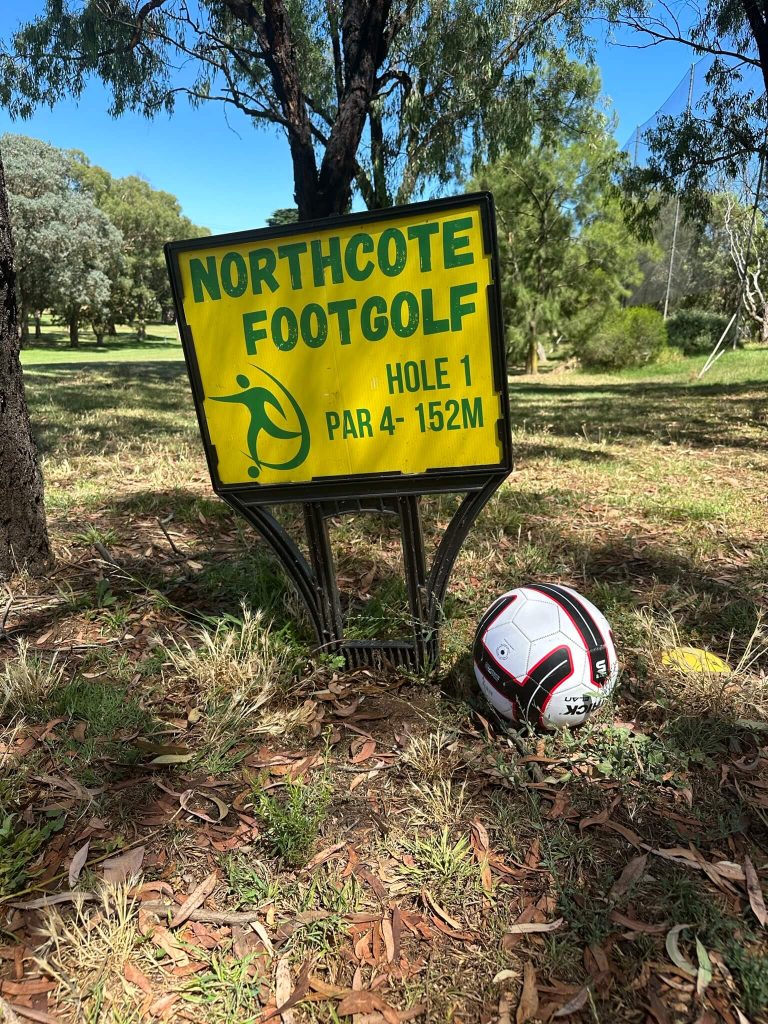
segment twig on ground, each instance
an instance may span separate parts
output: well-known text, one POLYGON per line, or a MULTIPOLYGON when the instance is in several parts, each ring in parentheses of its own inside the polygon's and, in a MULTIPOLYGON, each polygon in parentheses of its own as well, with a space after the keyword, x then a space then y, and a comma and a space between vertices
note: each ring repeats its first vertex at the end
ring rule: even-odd
POLYGON ((120 563, 110 552, 103 543, 97 541, 93 544, 96 550, 102 559, 104 561, 116 567, 120 568, 120 563))
POLYGON ((2 619, 0 622, 0 640, 8 639, 8 634, 6 629, 6 625, 14 599, 14 595, 10 587, 6 585, 5 588, 8 598, 7 602, 3 611, 2 619))

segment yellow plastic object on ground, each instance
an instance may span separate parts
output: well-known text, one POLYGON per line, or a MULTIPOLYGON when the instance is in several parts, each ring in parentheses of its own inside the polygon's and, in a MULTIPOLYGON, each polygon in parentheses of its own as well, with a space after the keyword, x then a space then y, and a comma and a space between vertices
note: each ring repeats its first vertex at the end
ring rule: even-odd
POLYGON ((686 646, 665 650, 662 654, 662 664, 676 667, 687 672, 706 672, 718 674, 728 674, 732 671, 730 666, 718 656, 710 652, 700 649, 686 646))

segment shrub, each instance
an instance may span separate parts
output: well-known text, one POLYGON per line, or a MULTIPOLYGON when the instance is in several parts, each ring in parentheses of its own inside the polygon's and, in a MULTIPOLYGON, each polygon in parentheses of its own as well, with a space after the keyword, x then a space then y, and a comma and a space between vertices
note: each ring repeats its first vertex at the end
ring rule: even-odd
POLYGON ((301 867, 307 862, 320 828, 326 817, 331 794, 331 790, 326 780, 308 783, 301 781, 287 781, 282 799, 262 792, 256 792, 256 813, 265 826, 267 836, 276 851, 287 864, 293 867, 301 867))
POLYGON ((713 349, 728 324, 728 320, 725 316, 698 309, 683 309, 672 315, 667 322, 669 341, 670 345, 681 350, 686 355, 708 354, 713 349))
POLYGON ((630 307, 611 314, 583 341, 580 352, 581 362, 585 367, 604 370, 613 370, 643 366, 656 360, 665 349, 667 341, 667 328, 662 316, 657 310, 645 307, 630 307))

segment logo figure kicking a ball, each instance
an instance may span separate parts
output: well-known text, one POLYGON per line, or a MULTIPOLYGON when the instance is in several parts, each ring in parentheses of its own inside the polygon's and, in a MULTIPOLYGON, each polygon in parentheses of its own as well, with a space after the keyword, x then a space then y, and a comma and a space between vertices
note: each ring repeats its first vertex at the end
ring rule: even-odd
POLYGON ((304 414, 295 399, 280 381, 263 368, 251 364, 273 382, 288 402, 293 412, 298 430, 290 430, 275 423, 270 414, 270 410, 275 410, 284 421, 289 420, 289 416, 279 398, 266 386, 251 385, 249 378, 243 374, 237 374, 236 381, 242 390, 235 394, 223 396, 212 396, 212 401, 229 402, 244 405, 249 412, 251 418, 247 436, 248 456, 254 464, 247 469, 251 478, 258 478, 263 467, 279 470, 287 470, 295 468, 302 464, 308 455, 310 444, 309 428, 304 414), (290 458, 282 462, 269 462, 259 457, 258 450, 259 439, 262 432, 279 441, 290 441, 300 439, 298 451, 290 458))

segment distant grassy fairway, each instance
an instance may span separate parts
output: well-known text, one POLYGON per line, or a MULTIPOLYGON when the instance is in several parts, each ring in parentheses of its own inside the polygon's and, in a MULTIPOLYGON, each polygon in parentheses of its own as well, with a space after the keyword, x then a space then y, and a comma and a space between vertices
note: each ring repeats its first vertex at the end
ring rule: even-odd
POLYGON ((68 334, 65 328, 54 326, 45 318, 42 327, 42 335, 40 339, 31 338, 31 344, 22 350, 21 359, 23 366, 149 361, 184 359, 176 325, 155 324, 146 326, 146 340, 138 341, 135 331, 121 325, 117 327, 117 336, 106 336, 103 347, 97 347, 94 334, 88 329, 81 330, 80 345, 76 348, 70 348, 68 334))
MULTIPOLYGON (((442 674, 429 682, 384 671, 347 674, 330 654, 317 655, 299 603, 262 543, 211 492, 180 350, 167 327, 161 341, 71 352, 58 346, 24 352, 31 416, 43 459, 49 522, 58 562, 49 579, 16 583, 6 626, 20 654, 7 662, 0 715, 0 804, 12 824, 0 833, 0 890, 21 902, 64 889, 98 890, 104 857, 128 850, 127 872, 144 874, 135 904, 119 889, 89 928, 67 924, 69 908, 15 911, 6 968, 30 964, 45 1019, 109 1022, 166 1018, 213 1024, 275 1018, 274 971, 307 980, 291 1010, 297 1024, 348 1024, 352 1019, 484 1022, 559 1019, 586 1024, 657 1022, 734 1021, 768 1022, 768 951, 758 895, 768 884, 768 640, 765 623, 768 558, 768 350, 728 351, 703 381, 695 380, 703 359, 683 359, 641 371, 604 376, 554 369, 537 378, 510 375, 516 470, 480 517, 459 558, 445 608, 442 674), (529 581, 561 581, 588 595, 611 621, 624 674, 615 700, 579 732, 508 739, 493 723, 473 680, 470 651, 478 617, 498 594, 529 581), (732 675, 686 674, 662 661, 663 650, 681 644, 709 649, 731 662, 732 675), (195 889, 194 919, 175 924, 170 917, 195 889), (88 839, 87 863, 72 885, 66 875, 88 839), (515 1014, 525 977, 526 1011, 515 1014)), ((399 536, 390 517, 336 517, 330 523, 351 634, 408 635, 399 536)), ((433 551, 459 499, 447 496, 424 500, 426 544, 433 551)), ((284 521, 297 528, 301 511, 283 508, 284 521)), ((27 990, 14 980, 2 995, 27 990)))

